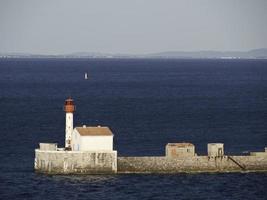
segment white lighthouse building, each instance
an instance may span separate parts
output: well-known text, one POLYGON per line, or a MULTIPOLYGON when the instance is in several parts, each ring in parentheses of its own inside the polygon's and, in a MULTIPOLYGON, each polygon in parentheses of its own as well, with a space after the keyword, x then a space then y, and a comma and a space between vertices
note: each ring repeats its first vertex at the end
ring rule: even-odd
POLYGON ((77 127, 73 128, 73 114, 76 108, 73 99, 69 98, 65 100, 64 111, 66 112, 66 116, 65 139, 65 150, 72 151, 113 151, 113 134, 109 127, 96 126, 96 127, 89 126, 84 125, 81 127, 77 127))
POLYGON ((109 128, 104 126, 91 126, 73 127, 73 114, 76 109, 74 102, 72 98, 65 99, 64 110, 66 114, 65 135, 65 148, 58 148, 57 143, 40 143, 40 148, 35 150, 35 162, 34 167, 37 172, 61 174, 86 174, 117 173, 117 151, 113 149, 113 134, 109 128))
POLYGON ((67 150, 71 150, 71 143, 73 128, 73 114, 75 110, 75 107, 73 99, 69 98, 65 100, 64 110, 66 113, 66 117, 65 134, 65 149, 67 150))

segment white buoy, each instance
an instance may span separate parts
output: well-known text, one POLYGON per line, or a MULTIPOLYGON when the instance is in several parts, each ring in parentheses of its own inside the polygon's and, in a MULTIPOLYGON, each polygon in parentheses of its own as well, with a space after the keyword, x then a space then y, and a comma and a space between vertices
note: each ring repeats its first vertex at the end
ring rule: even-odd
POLYGON ((87 74, 86 72, 84 76, 86 81, 88 78, 88 73, 87 74))

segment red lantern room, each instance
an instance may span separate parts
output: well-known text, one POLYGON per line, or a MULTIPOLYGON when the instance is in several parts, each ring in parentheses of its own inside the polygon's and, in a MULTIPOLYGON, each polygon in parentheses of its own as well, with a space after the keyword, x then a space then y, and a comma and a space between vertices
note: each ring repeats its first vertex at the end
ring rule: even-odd
POLYGON ((74 104, 74 100, 70 98, 69 98, 65 100, 64 111, 67 113, 73 113, 76 109, 74 104))

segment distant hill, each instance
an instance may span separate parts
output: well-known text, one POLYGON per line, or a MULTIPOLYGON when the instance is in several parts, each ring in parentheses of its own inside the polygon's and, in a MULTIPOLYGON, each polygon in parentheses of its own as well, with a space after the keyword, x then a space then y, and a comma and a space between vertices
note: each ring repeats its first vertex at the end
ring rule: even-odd
POLYGON ((255 49, 248 51, 195 51, 189 52, 191 51, 175 51, 163 52, 148 54, 135 54, 137 55, 129 54, 117 54, 107 53, 85 52, 78 52, 69 54, 47 55, 34 54, 18 53, 12 53, 0 54, 0 57, 15 58, 180 58, 203 59, 220 59, 218 58, 225 59, 267 59, 267 48, 262 48, 260 49, 255 49))
POLYGON ((239 51, 200 51, 188 52, 180 51, 164 52, 152 54, 148 54, 147 56, 149 57, 168 58, 253 58, 263 59, 267 58, 267 48, 263 48, 261 49, 256 49, 245 52, 239 51))

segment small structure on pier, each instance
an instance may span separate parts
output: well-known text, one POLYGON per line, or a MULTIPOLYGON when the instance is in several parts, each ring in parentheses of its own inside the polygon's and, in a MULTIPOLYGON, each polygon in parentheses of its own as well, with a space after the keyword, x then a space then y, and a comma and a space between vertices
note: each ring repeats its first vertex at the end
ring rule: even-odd
POLYGON ((222 143, 208 143, 207 147, 208 151, 208 156, 211 157, 219 157, 224 156, 224 144, 222 143))
POLYGON ((168 143, 166 146, 166 156, 170 158, 189 157, 195 156, 195 146, 191 143, 168 143))
POLYGON ((45 151, 57 151, 57 143, 40 143, 39 146, 40 146, 40 150, 45 151))
POLYGON ((265 147, 265 151, 263 152, 250 152, 250 155, 253 156, 263 156, 267 157, 267 147, 265 147))

